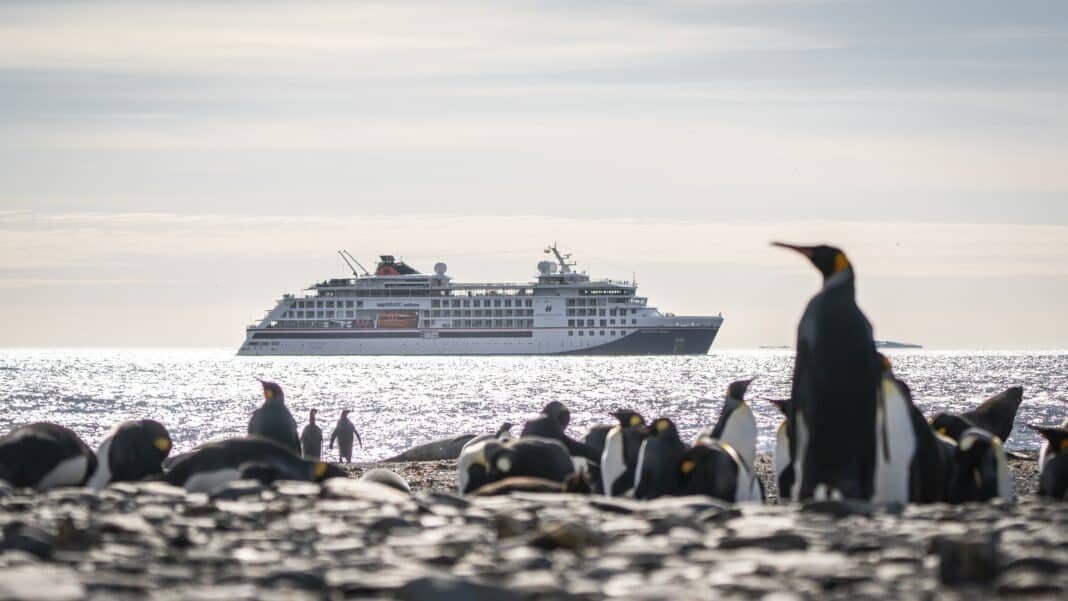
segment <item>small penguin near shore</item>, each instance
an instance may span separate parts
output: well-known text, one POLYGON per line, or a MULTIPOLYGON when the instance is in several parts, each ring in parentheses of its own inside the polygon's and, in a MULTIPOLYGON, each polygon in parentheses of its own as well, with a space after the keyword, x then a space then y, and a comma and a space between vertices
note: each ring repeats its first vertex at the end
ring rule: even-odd
POLYGON ((600 491, 607 496, 633 496, 633 488, 641 446, 647 434, 645 419, 640 414, 632 410, 619 410, 611 414, 619 422, 610 429, 606 437, 600 461, 601 479, 600 491))
POLYGON ((650 499, 666 496, 679 495, 681 488, 681 475, 678 467, 688 447, 681 440, 675 425, 669 418, 659 417, 650 425, 648 437, 643 442, 637 465, 634 497, 640 499, 650 499))
POLYGON ((32 487, 39 491, 46 491, 59 487, 84 485, 96 469, 97 459, 91 449, 72 431, 56 424, 40 422, 17 427, 0 439, 0 479, 16 487, 32 487))
POLYGON ((124 421, 117 425, 112 432, 100 445, 96 453, 97 467, 89 481, 89 486, 99 491, 111 482, 137 481, 164 473, 162 466, 172 447, 172 440, 166 428, 158 422, 150 419, 124 421))
POLYGON ((949 413, 939 413, 932 417, 931 424, 935 430, 958 441, 962 433, 969 428, 974 427, 982 428, 1006 442, 1011 434, 1018 409, 1023 399, 1023 387, 1013 386, 986 399, 975 409, 957 415, 949 413))
POLYGON ((285 398, 282 388, 278 383, 264 380, 260 380, 263 390, 264 401, 263 405, 254 411, 249 423, 247 432, 249 436, 258 436, 275 441, 299 455, 301 451, 296 422, 285 404, 285 398))
POLYGON ((781 496, 797 500, 837 498, 870 499, 874 490, 876 450, 875 439, 877 394, 883 371, 876 357, 872 326, 855 301, 855 270, 841 249, 826 245, 802 246, 777 242, 773 244, 792 250, 806 257, 822 275, 822 287, 807 305, 797 329, 796 354, 787 429, 795 481, 790 491, 780 491, 781 496))
POLYGON ((230 439, 203 445, 179 459, 164 476, 164 480, 173 485, 182 487, 191 492, 215 492, 233 481, 246 477, 266 481, 281 480, 320 481, 334 477, 347 477, 339 467, 327 463, 305 460, 288 448, 272 440, 260 437, 230 439))
POLYGON ((317 425, 316 421, 317 409, 313 408, 309 412, 309 422, 301 432, 300 441, 302 449, 302 454, 305 459, 319 461, 322 457, 322 450, 323 436, 321 428, 317 425))
POLYGON ((787 503, 794 481, 794 474, 790 451, 790 445, 787 420, 790 410, 790 399, 771 399, 770 401, 779 409, 783 417, 776 430, 776 443, 773 455, 773 470, 775 477, 776 488, 778 492, 778 503, 787 503))
POLYGON ((698 444, 702 439, 710 438, 727 443, 736 451, 750 468, 756 464, 756 442, 758 434, 755 416, 744 397, 752 379, 734 381, 728 386, 723 406, 714 428, 701 431, 695 438, 694 445, 698 444))
POLYGON ((1058 427, 1028 426, 1033 430, 1040 434, 1044 439, 1039 456, 1039 480, 1038 495, 1059 500, 1068 500, 1068 419, 1058 427))
POLYGON ((330 437, 329 448, 332 449, 336 440, 338 446, 340 459, 347 463, 351 462, 354 436, 359 443, 361 449, 363 448, 362 439, 354 425, 348 417, 350 410, 344 409, 330 437))

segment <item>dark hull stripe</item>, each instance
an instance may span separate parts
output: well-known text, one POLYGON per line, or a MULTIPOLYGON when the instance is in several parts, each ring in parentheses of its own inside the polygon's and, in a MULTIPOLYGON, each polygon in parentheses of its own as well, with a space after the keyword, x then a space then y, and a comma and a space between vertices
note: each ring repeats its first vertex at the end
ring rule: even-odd
POLYGON ((693 328, 685 330, 656 328, 652 329, 640 330, 612 342, 594 347, 556 353, 567 355, 702 355, 707 354, 718 332, 718 328, 693 328))

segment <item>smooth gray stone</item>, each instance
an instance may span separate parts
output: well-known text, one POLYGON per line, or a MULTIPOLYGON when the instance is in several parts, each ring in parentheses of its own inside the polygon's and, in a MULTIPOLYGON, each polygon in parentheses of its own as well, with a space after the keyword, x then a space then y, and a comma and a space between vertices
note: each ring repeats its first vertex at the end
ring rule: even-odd
POLYGON ((998 548, 994 537, 984 537, 974 536, 969 538, 935 537, 930 546, 932 552, 939 557, 939 574, 941 582, 947 585, 978 584, 986 584, 996 579, 998 575, 998 548))
POLYGON ((524 598, 520 593, 504 588, 476 583, 471 581, 433 576, 428 576, 411 581, 397 591, 397 598, 406 601, 520 601, 524 598))
POLYGON ((17 566, 6 570, 0 580, 0 601, 80 601, 86 597, 86 591, 76 572, 70 569, 46 565, 17 566))
POLYGON ((448 439, 434 441, 413 447, 395 456, 383 460, 383 462, 412 462, 446 460, 456 459, 465 443, 476 436, 468 434, 448 439))
POLYGON ((46 531, 33 525, 18 522, 14 522, 4 526, 0 540, 0 551, 15 550, 26 552, 46 560, 52 556, 54 549, 54 544, 52 535, 46 531))
POLYGON ((364 473, 359 480, 362 482, 371 482, 391 487, 405 493, 411 494, 410 487, 403 477, 391 470, 383 468, 374 468, 364 473))

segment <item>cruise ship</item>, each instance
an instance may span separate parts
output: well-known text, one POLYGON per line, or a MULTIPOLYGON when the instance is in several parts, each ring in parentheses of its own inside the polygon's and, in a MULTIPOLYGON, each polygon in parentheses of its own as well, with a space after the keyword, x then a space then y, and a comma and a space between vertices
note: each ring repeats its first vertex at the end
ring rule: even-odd
POLYGON ((436 263, 433 274, 423 274, 392 255, 382 255, 371 274, 349 253, 338 251, 352 271, 352 278, 330 279, 309 287, 303 296, 285 294, 260 322, 248 327, 239 356, 312 355, 706 355, 723 322, 722 316, 679 316, 659 311, 638 295, 636 283, 594 279, 575 269, 575 263, 554 244, 544 251, 552 259, 539 262, 537 280, 529 283, 455 283, 444 263, 436 263))

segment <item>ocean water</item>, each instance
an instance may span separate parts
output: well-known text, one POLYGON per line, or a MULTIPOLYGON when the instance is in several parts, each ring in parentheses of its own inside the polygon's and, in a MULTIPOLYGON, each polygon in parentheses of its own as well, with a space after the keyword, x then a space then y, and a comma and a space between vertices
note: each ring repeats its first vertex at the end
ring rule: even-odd
MULTIPOLYGON (((343 408, 348 408, 365 444, 353 459, 366 461, 385 458, 421 442, 463 434, 493 431, 504 420, 520 425, 551 399, 566 402, 573 415, 569 433, 580 438, 591 425, 610 422, 609 411, 632 406, 648 418, 663 415, 675 420, 685 440, 714 423, 728 382, 757 375, 748 395, 759 421, 761 450, 771 451, 780 415, 766 399, 788 397, 793 358, 792 351, 717 351, 697 357, 235 357, 233 349, 132 350, 0 350, 0 433, 24 422, 51 421, 70 427, 94 448, 116 422, 134 418, 154 418, 168 426, 179 452, 211 440, 244 434, 250 412, 263 400, 257 376, 280 381, 300 428, 306 423, 308 408, 320 409, 319 423, 327 434, 343 408)), ((1026 423, 1058 424, 1068 416, 1068 352, 954 352, 890 350, 896 374, 909 384, 920 407, 928 414, 939 410, 963 411, 1010 385, 1022 385, 1026 393, 1008 446, 1015 450, 1038 449, 1039 438, 1025 427, 1026 423)))

